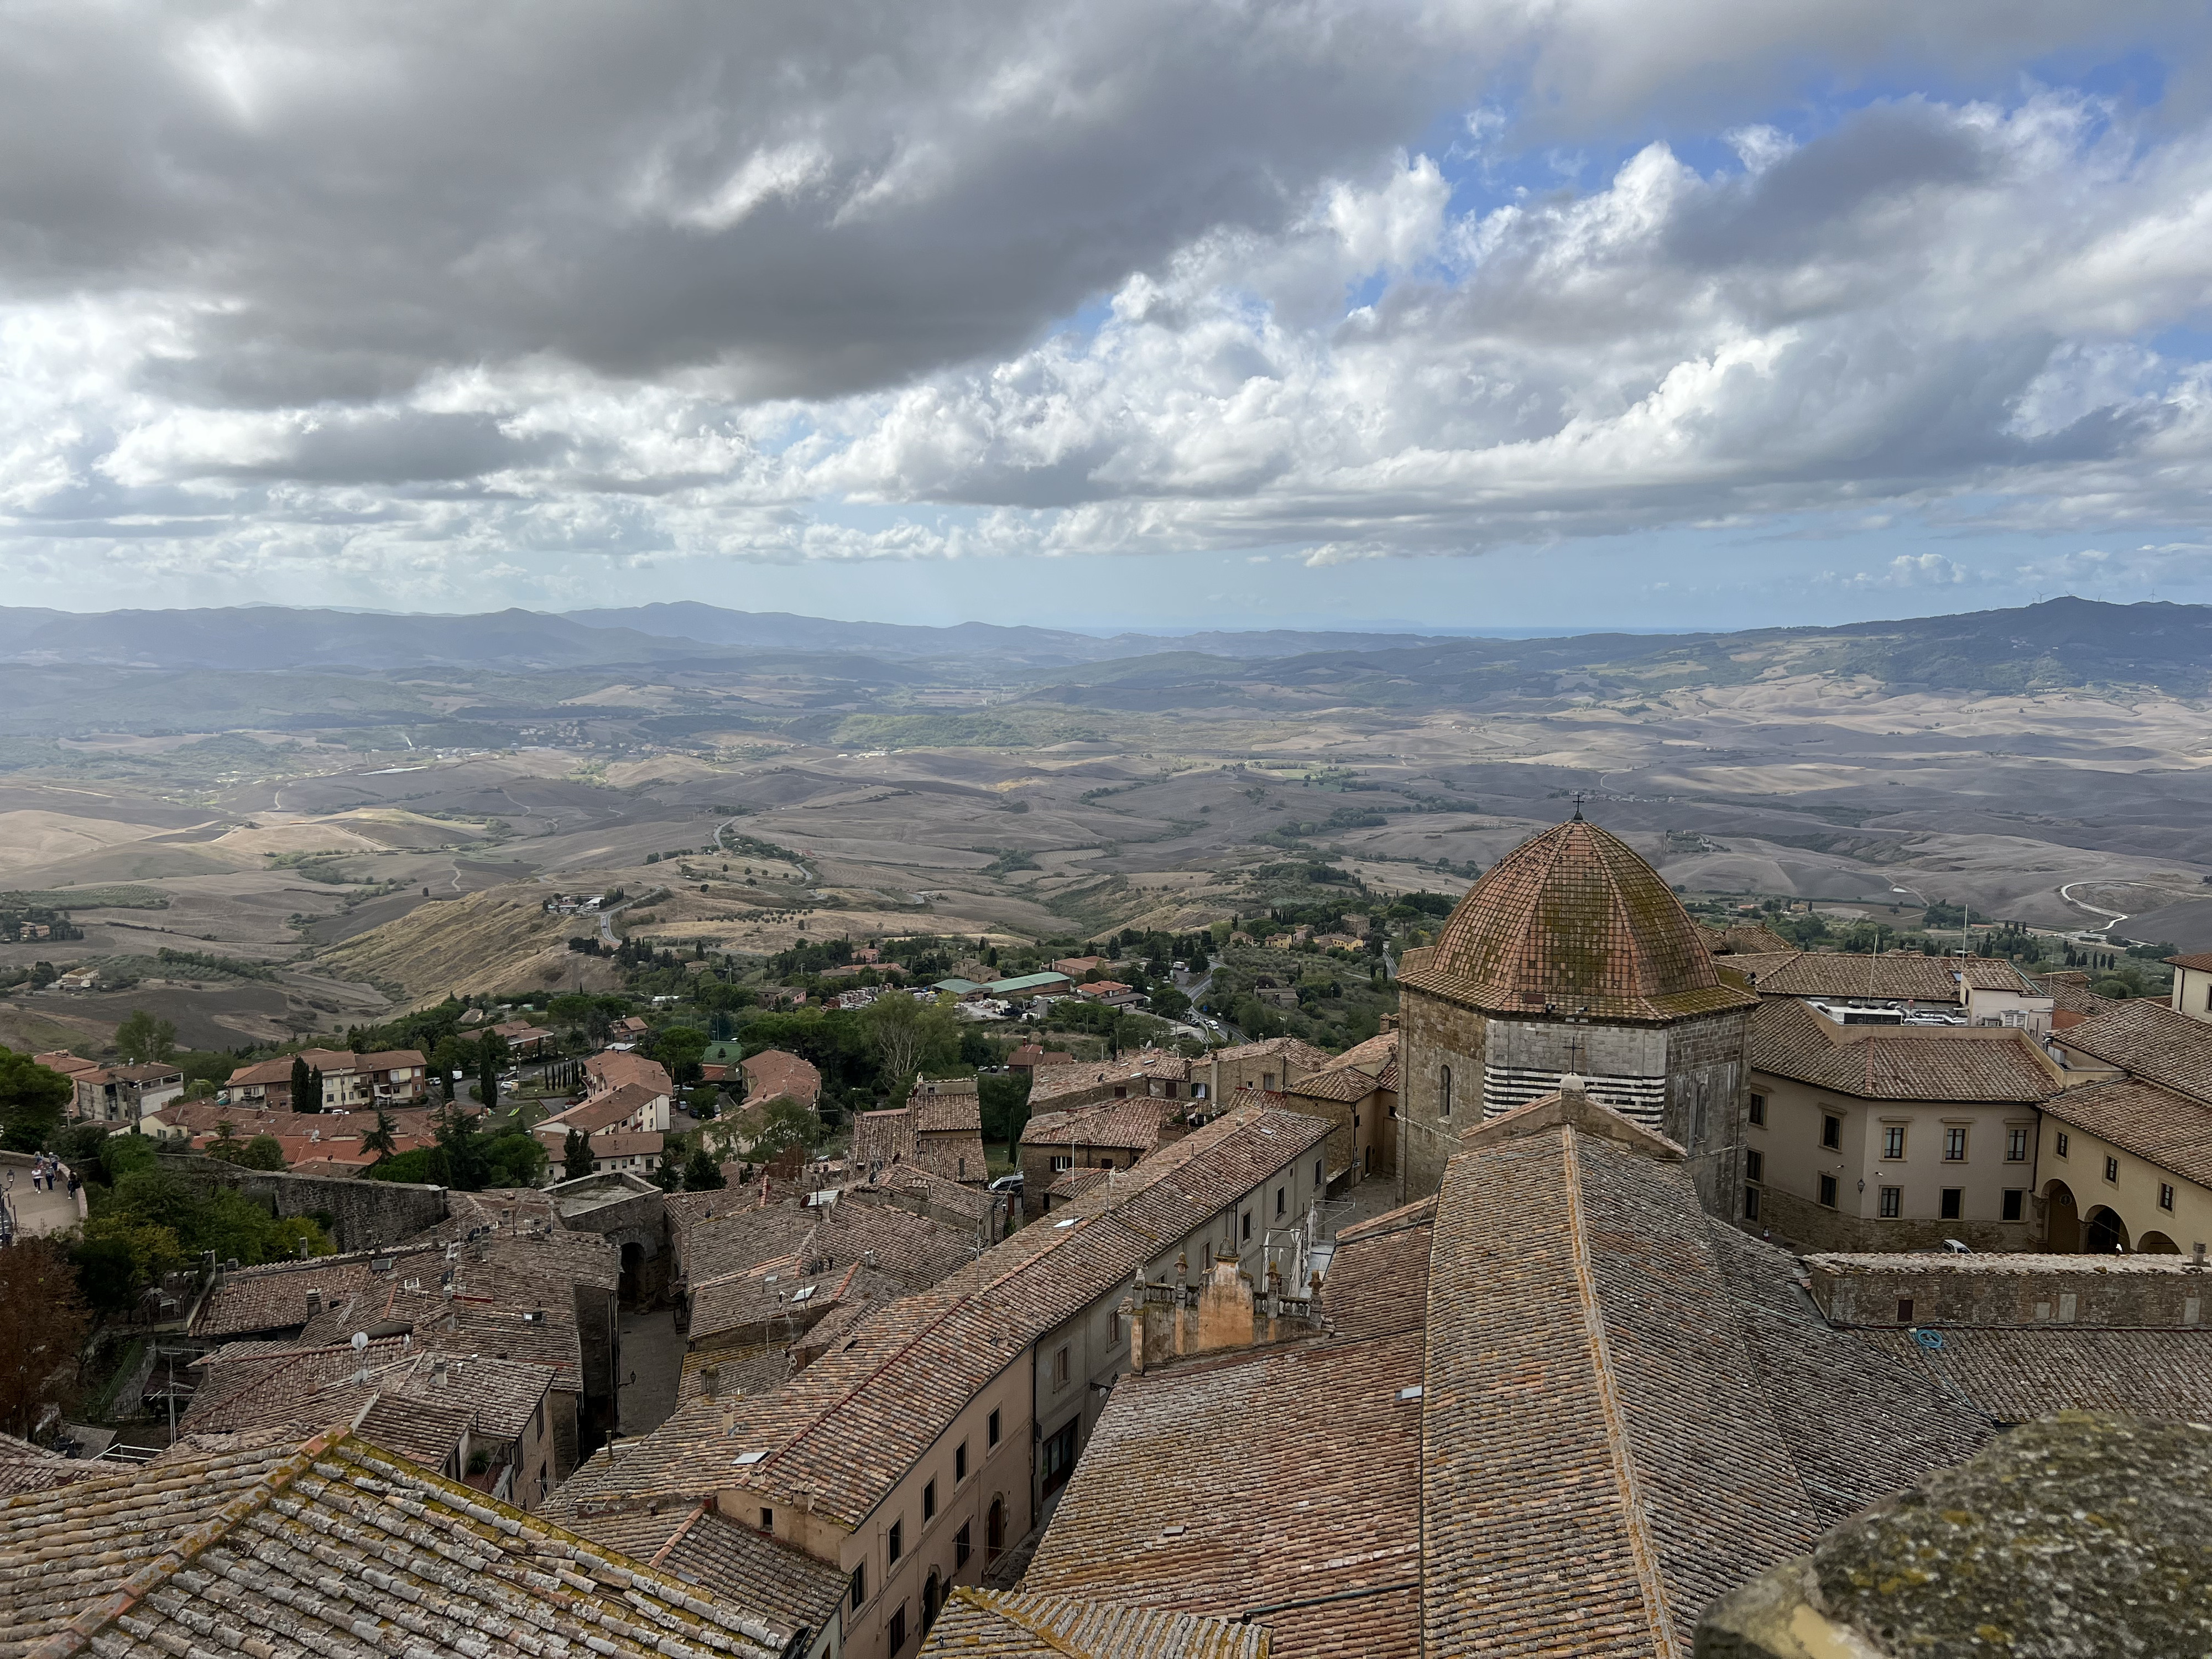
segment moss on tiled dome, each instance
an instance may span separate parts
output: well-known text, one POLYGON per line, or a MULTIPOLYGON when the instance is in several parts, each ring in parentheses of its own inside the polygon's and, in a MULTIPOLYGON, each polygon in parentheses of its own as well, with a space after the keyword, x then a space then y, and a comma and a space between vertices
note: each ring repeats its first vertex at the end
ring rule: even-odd
POLYGON ((1586 1015, 1589 1018, 1662 1022, 1756 1003, 1755 995, 1724 981, 1694 923, 1656 871, 1618 837, 1577 817, 1522 843, 1477 881, 1445 921, 1424 964, 1403 975, 1403 984, 1497 1014, 1586 1015))

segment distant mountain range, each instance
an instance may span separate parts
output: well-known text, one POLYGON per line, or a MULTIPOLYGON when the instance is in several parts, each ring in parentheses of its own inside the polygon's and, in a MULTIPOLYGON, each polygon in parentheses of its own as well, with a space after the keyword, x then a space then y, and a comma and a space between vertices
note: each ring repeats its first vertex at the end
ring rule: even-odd
POLYGON ((972 678, 980 667, 1033 682, 1038 697, 1100 704, 1170 703, 1201 686, 1355 690, 1364 686, 1377 702, 1554 692, 1586 679, 1593 689, 1750 679, 1773 669, 1864 676, 1887 684, 2012 692, 2095 684, 2147 685, 2194 696, 2212 687, 2212 606, 2153 603, 2122 605, 2067 598, 2021 608, 1899 621, 1712 634, 1581 635, 1515 639, 1285 630, 1098 637, 1058 630, 971 623, 945 628, 846 622, 681 603, 549 614, 516 609, 475 616, 398 615, 272 607, 79 613, 0 606, 0 664, 36 666, 389 673, 448 669, 516 672, 688 665, 708 671, 786 657, 888 659, 913 666, 899 672, 972 678))

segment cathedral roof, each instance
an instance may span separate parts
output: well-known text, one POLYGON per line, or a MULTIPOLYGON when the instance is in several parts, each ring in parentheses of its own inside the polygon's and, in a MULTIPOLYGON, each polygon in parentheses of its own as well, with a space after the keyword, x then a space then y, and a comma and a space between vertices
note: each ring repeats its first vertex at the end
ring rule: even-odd
POLYGON ((1698 929, 1659 873, 1619 838, 1578 817, 1537 835, 1500 860, 1471 887, 1441 928, 1432 948, 1409 959, 1401 984, 1495 1015, 1582 1016, 1601 1020, 1660 1023, 1756 1004, 1756 996, 1723 979, 1698 929))

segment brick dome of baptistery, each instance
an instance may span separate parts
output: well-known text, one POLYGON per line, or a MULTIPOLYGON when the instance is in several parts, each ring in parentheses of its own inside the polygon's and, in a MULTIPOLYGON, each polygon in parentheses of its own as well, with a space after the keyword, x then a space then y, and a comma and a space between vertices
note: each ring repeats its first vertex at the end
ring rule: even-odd
POLYGON ((1620 839, 1577 816, 1525 842, 1482 875, 1454 909, 1423 960, 1402 975, 1402 984, 1488 1013, 1580 1017, 1601 1020, 1664 1022, 1756 1004, 1756 996, 1723 980, 1692 921, 1658 872, 1620 839))

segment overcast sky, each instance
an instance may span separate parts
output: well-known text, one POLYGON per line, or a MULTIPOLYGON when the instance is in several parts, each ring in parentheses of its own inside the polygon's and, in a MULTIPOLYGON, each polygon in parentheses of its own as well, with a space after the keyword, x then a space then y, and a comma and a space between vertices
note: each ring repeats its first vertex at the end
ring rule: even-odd
POLYGON ((77 608, 277 602, 409 609, 557 608, 681 599, 854 618, 1121 624, 1739 625, 1978 609, 2058 593, 2212 601, 2212 11, 2172 0, 1523 0, 1393 4, 1385 0, 808 0, 808 4, 0 1, 0 602, 77 608))

